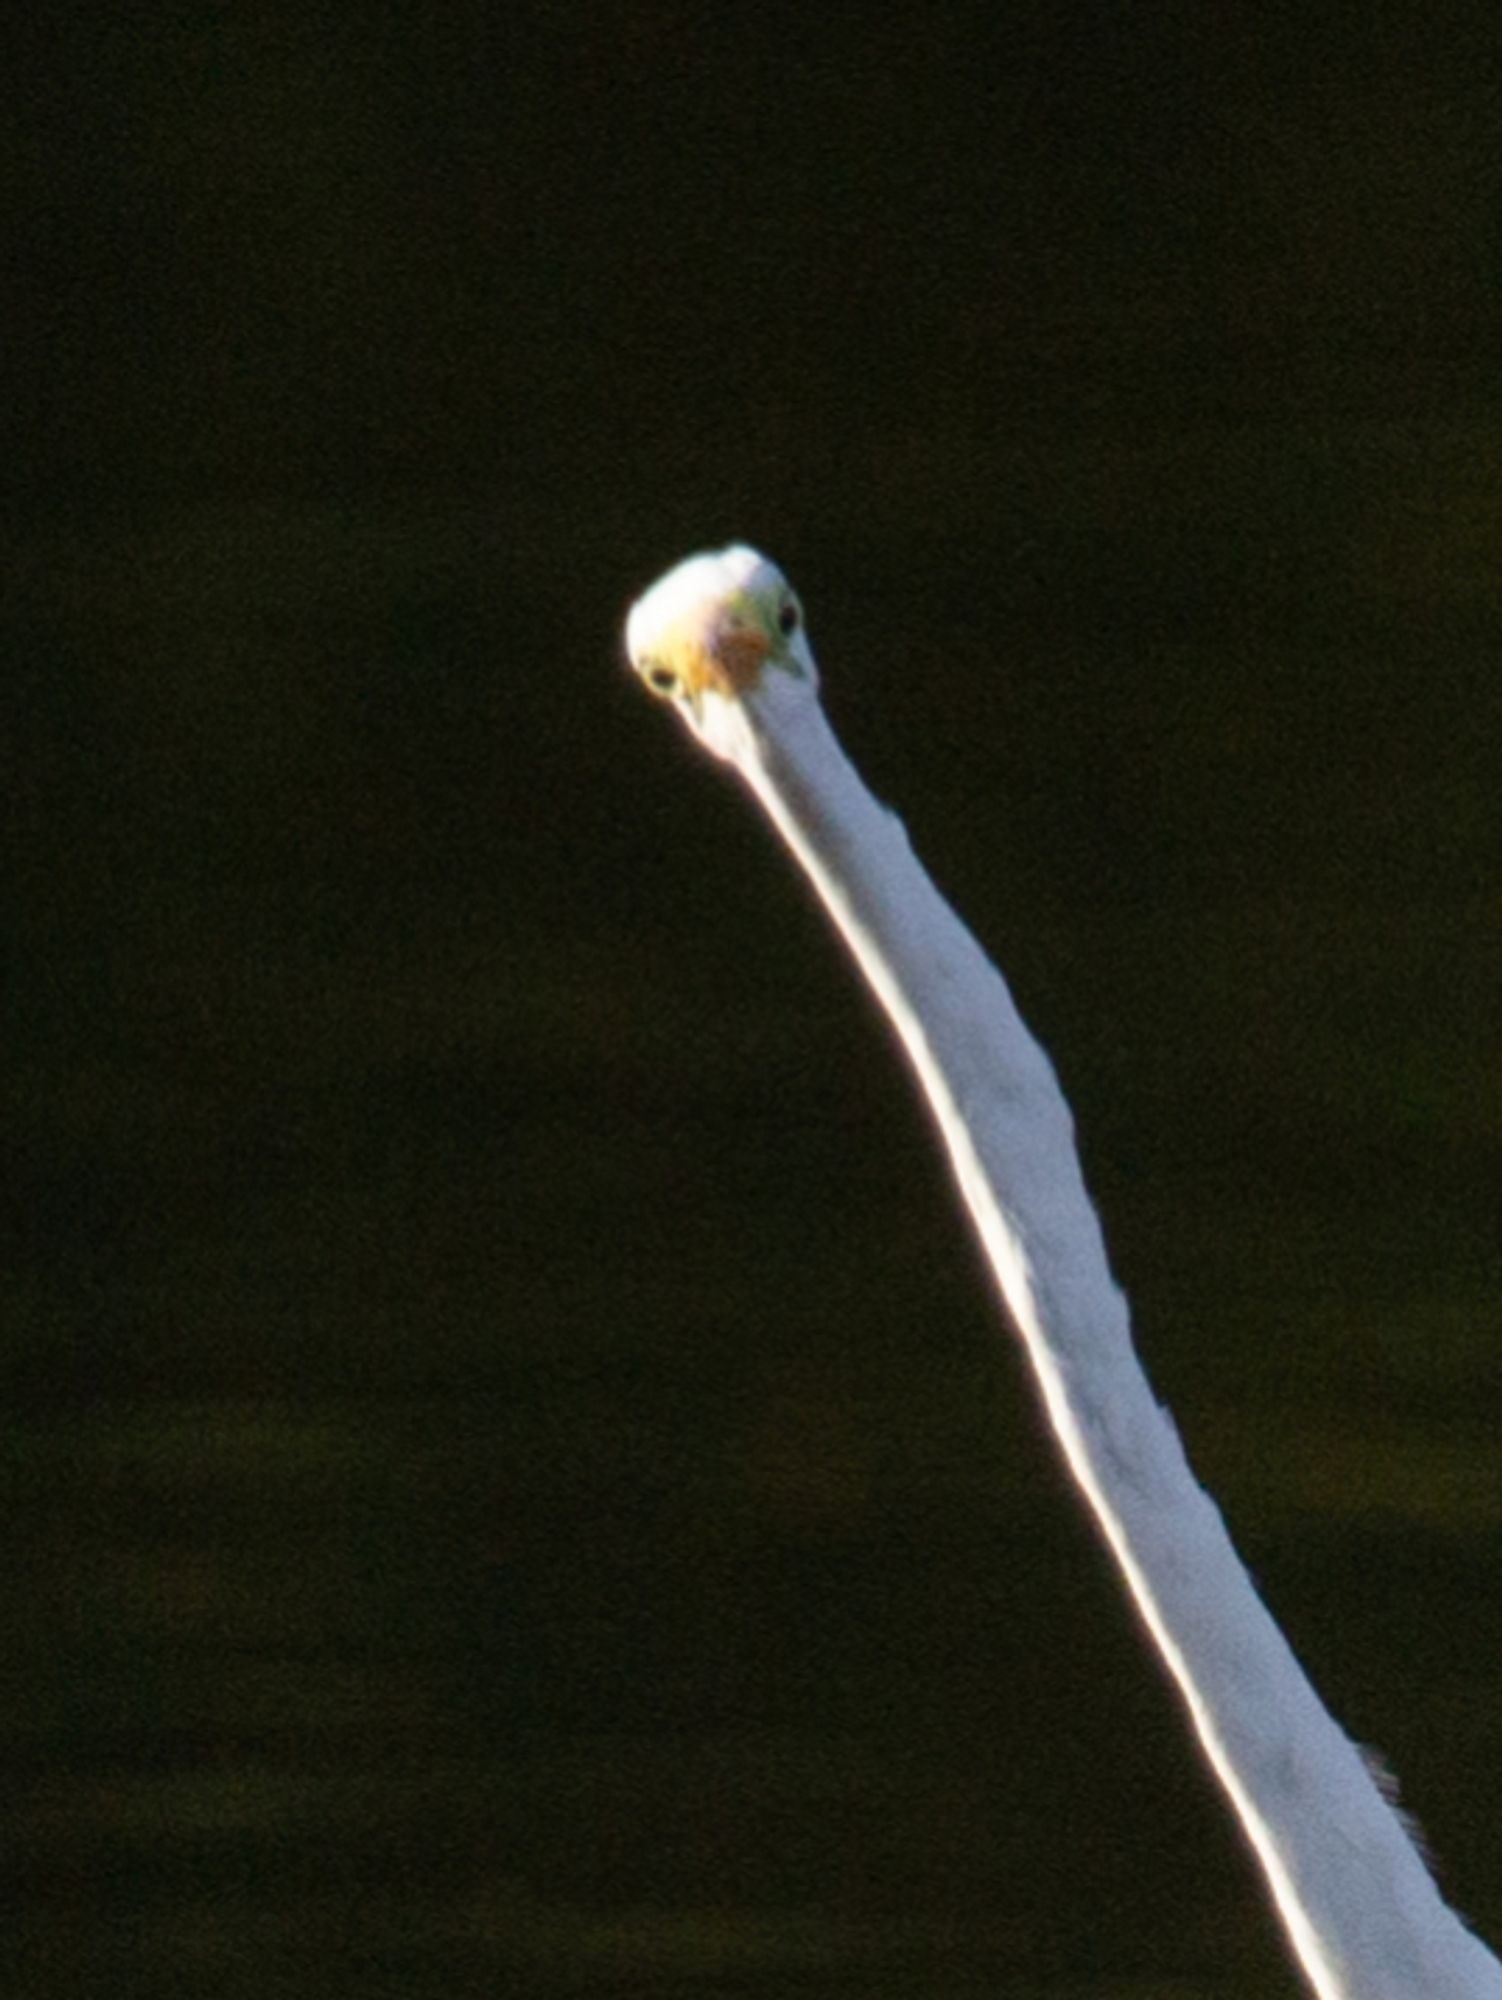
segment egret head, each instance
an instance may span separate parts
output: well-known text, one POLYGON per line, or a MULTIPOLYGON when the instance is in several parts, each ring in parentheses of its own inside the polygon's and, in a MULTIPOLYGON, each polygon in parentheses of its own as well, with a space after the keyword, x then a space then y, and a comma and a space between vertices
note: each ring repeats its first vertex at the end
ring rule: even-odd
POLYGON ((690 557, 665 575, 636 602, 627 618, 626 643, 630 664, 652 693, 675 704, 701 736, 712 738, 714 713, 721 704, 738 705, 777 671, 817 687, 817 673, 805 635, 800 602, 778 567, 746 545, 733 545, 723 550, 690 557))

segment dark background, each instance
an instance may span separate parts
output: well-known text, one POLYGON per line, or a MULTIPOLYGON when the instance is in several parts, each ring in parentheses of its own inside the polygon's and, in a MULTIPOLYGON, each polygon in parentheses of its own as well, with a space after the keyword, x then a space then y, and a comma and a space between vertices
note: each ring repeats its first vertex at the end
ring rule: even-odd
POLYGON ((1063 1480, 889 1042, 750 805, 627 680, 618 633, 628 599, 689 548, 744 535, 783 560, 807 599, 836 725, 1005 969, 1063 1072, 1146 1358, 1266 1592, 1337 1713, 1397 1767, 1454 1899, 1502 1938, 1497 1002, 1502 68, 1495 8, 938 6, 896 14, 646 5, 307 8, 41 9, 5 50, 3 313, 5 984, 3 1757, 14 1994, 88 1996, 1294 1994, 1252 1874, 1063 1480))

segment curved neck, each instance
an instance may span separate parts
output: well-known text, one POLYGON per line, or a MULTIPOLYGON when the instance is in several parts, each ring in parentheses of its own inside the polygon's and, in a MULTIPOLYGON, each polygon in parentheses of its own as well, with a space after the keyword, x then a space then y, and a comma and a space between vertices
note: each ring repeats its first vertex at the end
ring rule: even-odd
POLYGON ((737 766, 803 867, 897 1030, 938 1124, 962 1192, 1046 1405, 1050 1423, 1152 1638, 1181 1693, 1204 1751, 1261 1866, 1287 1936, 1320 2000, 1470 2000, 1502 1995, 1502 1967, 1448 1908, 1362 1757, 1325 1710, 1239 1560, 1214 1505, 1194 1479, 1171 1421, 1155 1400, 1132 1348, 1126 1303, 1114 1282, 1074 1146, 1072 1120, 1049 1061, 1020 1018, 1006 984, 917 862, 901 824, 868 793, 835 738, 809 684, 772 672, 717 717, 711 747, 737 766))

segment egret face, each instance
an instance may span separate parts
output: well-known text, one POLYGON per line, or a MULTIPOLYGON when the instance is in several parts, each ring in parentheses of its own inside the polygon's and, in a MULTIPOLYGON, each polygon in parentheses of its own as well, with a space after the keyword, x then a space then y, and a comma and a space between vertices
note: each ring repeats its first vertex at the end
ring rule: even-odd
POLYGON ((625 639, 631 666, 654 695, 675 702, 701 734, 706 706, 713 698, 734 704, 757 689, 767 668, 777 668, 814 684, 817 677, 804 635, 799 601, 777 566, 743 544, 689 558, 660 579, 630 610, 625 639))

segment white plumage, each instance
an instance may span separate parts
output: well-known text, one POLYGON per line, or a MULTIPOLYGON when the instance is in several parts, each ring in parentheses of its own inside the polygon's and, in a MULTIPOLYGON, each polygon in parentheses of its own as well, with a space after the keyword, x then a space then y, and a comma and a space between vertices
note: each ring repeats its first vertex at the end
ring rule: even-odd
POLYGON ((632 665, 654 692, 673 701, 701 742, 743 777, 810 878, 898 1032, 929 1103, 1071 1473, 1093 1511, 1142 1619, 1181 1692, 1198 1739, 1260 1864, 1283 1925, 1312 1990, 1324 2000, 1502 2000, 1502 1966, 1448 1907, 1361 1755, 1324 1708, 1239 1560, 1213 1502, 1194 1479, 1171 1421, 1157 1404, 1132 1346, 1126 1305, 1113 1280, 1074 1146, 1072 1120, 1049 1061, 1020 1018, 1004 980, 927 877, 898 821, 868 793, 835 739, 818 700, 818 679, 795 594, 774 564, 741 545, 688 560, 666 576, 632 608, 626 638, 632 665))

